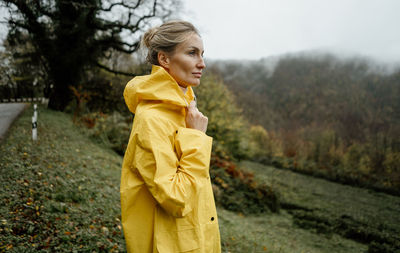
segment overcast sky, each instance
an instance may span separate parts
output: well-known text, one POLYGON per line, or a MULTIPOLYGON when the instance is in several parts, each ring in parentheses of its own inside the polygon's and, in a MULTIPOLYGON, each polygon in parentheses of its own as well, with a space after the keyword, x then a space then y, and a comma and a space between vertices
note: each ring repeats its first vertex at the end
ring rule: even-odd
POLYGON ((205 57, 212 59, 259 59, 265 57, 311 50, 338 52, 346 55, 353 54, 369 57, 384 62, 400 62, 400 0, 261 0, 183 0, 187 14, 182 17, 194 23, 200 30, 205 46, 205 57))

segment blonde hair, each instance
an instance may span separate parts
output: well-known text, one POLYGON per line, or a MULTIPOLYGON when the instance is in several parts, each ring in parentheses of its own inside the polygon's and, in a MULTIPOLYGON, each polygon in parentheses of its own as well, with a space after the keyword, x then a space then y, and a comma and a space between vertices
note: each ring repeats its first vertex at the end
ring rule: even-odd
POLYGON ((199 35, 198 30, 190 22, 177 20, 175 21, 169 21, 165 23, 160 26, 149 29, 144 35, 141 42, 141 47, 145 47, 148 51, 146 59, 150 63, 156 65, 160 65, 158 61, 158 52, 161 51, 168 53, 170 53, 174 51, 177 45, 185 41, 190 34, 195 34, 199 35))

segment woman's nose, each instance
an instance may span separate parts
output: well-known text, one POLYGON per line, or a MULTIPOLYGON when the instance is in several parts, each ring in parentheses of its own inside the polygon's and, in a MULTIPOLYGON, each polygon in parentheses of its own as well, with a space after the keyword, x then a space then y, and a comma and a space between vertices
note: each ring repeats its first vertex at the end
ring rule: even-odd
POLYGON ((202 69, 206 67, 203 57, 200 57, 200 59, 197 65, 197 67, 202 69))

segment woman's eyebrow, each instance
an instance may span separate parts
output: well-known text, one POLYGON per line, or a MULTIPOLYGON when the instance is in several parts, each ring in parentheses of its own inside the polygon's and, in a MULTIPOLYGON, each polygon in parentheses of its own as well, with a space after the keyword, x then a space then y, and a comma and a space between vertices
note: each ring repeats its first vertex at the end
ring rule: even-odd
POLYGON ((194 49, 198 51, 200 51, 200 49, 198 47, 194 46, 190 46, 187 48, 192 49, 194 49))

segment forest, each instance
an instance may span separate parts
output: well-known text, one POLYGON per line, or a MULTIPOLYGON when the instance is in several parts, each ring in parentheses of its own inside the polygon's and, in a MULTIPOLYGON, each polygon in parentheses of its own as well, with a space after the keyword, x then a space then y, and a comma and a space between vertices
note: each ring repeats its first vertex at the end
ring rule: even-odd
POLYGON ((261 162, 354 185, 366 186, 398 194, 400 187, 400 120, 400 68, 388 70, 369 60, 361 58, 342 58, 329 54, 311 54, 286 55, 276 59, 266 59, 250 62, 224 62, 216 61, 211 64, 211 71, 219 76, 234 95, 237 103, 243 112, 243 116, 254 126, 262 127, 266 132, 265 147, 256 159, 261 162))

